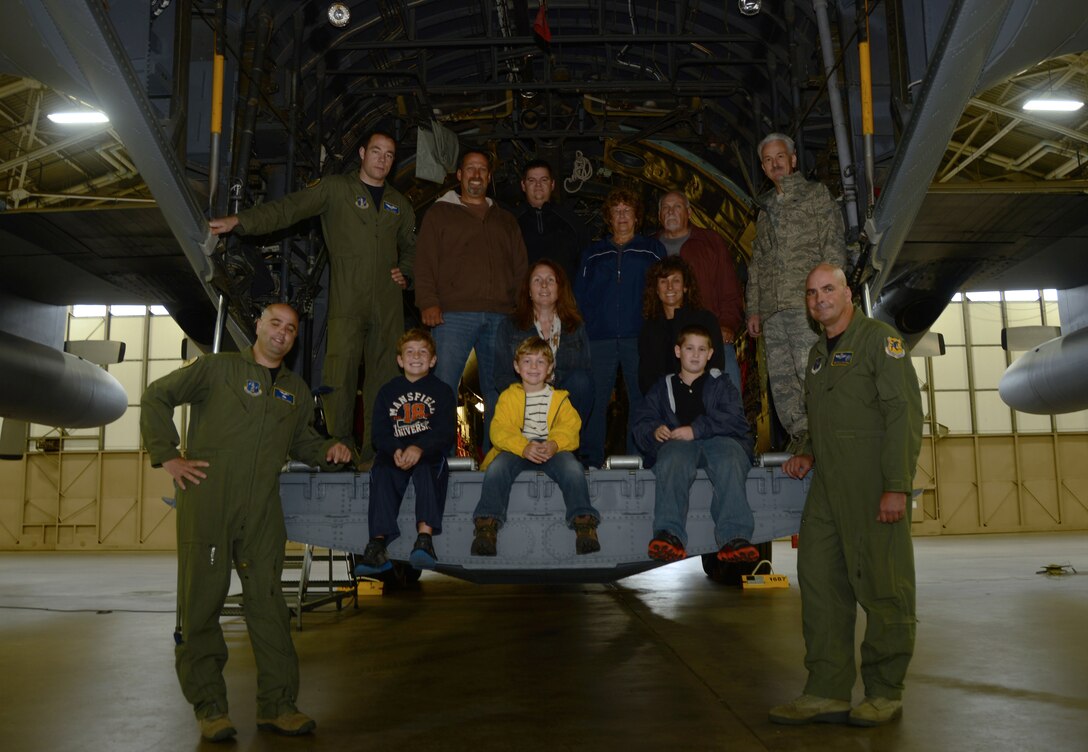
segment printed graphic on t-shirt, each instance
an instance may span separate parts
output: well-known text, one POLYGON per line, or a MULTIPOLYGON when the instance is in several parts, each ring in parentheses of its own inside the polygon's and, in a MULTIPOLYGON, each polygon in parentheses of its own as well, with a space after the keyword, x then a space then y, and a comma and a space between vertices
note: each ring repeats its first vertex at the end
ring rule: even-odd
POLYGON ((436 408, 435 400, 430 395, 420 392, 411 391, 398 396, 393 402, 389 410, 389 416, 393 423, 393 435, 398 438, 404 438, 425 432, 430 429, 430 420, 433 416, 436 408))

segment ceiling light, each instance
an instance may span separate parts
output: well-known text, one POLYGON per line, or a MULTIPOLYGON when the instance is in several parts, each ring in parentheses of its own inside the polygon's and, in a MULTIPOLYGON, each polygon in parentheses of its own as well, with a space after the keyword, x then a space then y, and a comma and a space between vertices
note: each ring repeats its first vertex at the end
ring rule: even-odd
POLYGON ((98 111, 83 110, 81 111, 73 111, 49 113, 47 116, 50 121, 60 124, 78 124, 105 123, 109 122, 109 118, 103 113, 98 111))
POLYGON ((1078 100, 1050 98, 1030 99, 1023 104, 1022 109, 1026 111, 1072 112, 1080 109, 1084 103, 1078 100))
POLYGON ((346 26, 350 20, 350 9, 343 3, 338 2, 330 5, 327 13, 329 22, 335 27, 342 28, 346 26))
POLYGON ((753 16, 760 13, 762 4, 761 0, 738 0, 738 6, 741 13, 747 16, 753 16))

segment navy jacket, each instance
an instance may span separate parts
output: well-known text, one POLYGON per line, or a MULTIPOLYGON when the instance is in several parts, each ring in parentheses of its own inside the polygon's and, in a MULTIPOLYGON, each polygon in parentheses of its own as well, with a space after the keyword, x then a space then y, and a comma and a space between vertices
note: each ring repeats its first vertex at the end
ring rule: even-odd
POLYGON ((666 256, 666 250, 659 240, 637 234, 619 250, 614 246, 610 236, 595 242, 583 251, 579 273, 574 283, 574 293, 585 322, 589 340, 600 340, 638 337, 642 324, 642 297, 647 271, 652 265, 666 256))
MULTIPOLYGON (((739 442, 752 460, 754 444, 737 390, 727 375, 710 371, 704 385, 702 397, 705 412, 691 424, 696 440, 718 436, 730 437, 739 442)), ((644 458, 646 467, 652 467, 656 460, 657 451, 661 445, 653 435, 658 426, 665 424, 671 429, 681 426, 677 417, 671 375, 659 379, 646 394, 637 413, 633 433, 635 442, 644 458)))

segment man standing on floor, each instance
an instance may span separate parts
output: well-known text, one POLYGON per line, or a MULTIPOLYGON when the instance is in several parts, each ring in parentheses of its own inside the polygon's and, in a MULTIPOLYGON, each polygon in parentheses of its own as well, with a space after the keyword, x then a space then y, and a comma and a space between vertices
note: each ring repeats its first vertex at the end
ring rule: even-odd
POLYGON ((904 679, 915 643, 915 577, 910 525, 912 484, 921 442, 922 415, 918 380, 903 341, 894 329, 855 310, 842 268, 822 263, 810 272, 806 284, 807 308, 825 332, 810 353, 805 384, 810 433, 805 446, 783 466, 787 474, 800 480, 816 465, 800 528, 798 562, 808 678, 802 696, 769 712, 774 723, 848 722, 853 725, 876 726, 901 716, 904 679), (856 676, 854 639, 857 604, 866 612, 866 627, 861 649, 861 672, 865 695, 863 702, 851 710, 851 695, 856 676))
POLYGON ((737 336, 742 333, 744 325, 744 294, 737 275, 732 253, 720 235, 713 231, 690 224, 690 206, 687 197, 680 191, 670 191, 659 199, 659 217, 660 229, 658 237, 669 255, 678 255, 692 267, 703 305, 714 315, 718 322, 724 347, 724 371, 742 392, 741 377, 734 344, 737 336))
POLYGON ((762 168, 775 187, 756 200, 760 207, 747 284, 747 332, 754 339, 765 335, 765 352, 771 392, 779 420, 791 437, 789 451, 795 452, 805 439, 807 423, 803 401, 806 362, 810 350, 817 338, 801 305, 806 275, 816 264, 823 262, 843 266, 846 262, 844 227, 841 212, 822 183, 808 181, 798 172, 794 141, 784 134, 772 132, 759 145, 762 168))
MULTIPOLYGON (((402 291, 410 285, 415 255, 415 215, 411 203, 386 180, 395 159, 396 143, 389 134, 375 130, 359 150, 361 164, 358 174, 331 175, 302 190, 231 216, 210 220, 211 231, 217 235, 235 230, 244 235, 263 235, 292 225, 306 218, 319 215, 330 261, 329 281, 328 340, 321 380, 334 390, 325 398, 325 413, 330 434, 352 447, 358 371, 361 361, 365 366, 364 404, 368 410, 374 403, 379 388, 398 374, 396 345, 404 329, 402 291)), ((360 447, 361 466, 367 468, 373 457, 370 416, 366 416, 360 447)))
POLYGON ((529 267, 542 258, 550 259, 560 264, 570 280, 574 280, 578 272, 582 250, 590 244, 590 238, 584 223, 572 212, 563 205, 553 203, 551 198, 555 190, 555 182, 550 164, 543 160, 534 160, 527 163, 522 174, 521 186, 527 202, 518 215, 518 221, 527 250, 529 267))
POLYGON ((286 735, 311 733, 317 723, 296 709, 299 684, 298 663, 290 635, 289 616, 281 585, 286 534, 279 493, 279 471, 288 457, 328 467, 352 460, 349 447, 321 436, 312 428, 313 408, 306 383, 282 363, 296 340, 298 317, 287 304, 271 304, 256 323, 256 344, 248 351, 203 356, 149 385, 141 400, 141 430, 151 464, 169 471, 177 490, 178 610, 181 630, 175 634, 176 671, 185 697, 193 705, 204 740, 223 741, 237 734, 228 716, 227 693, 222 671, 229 655, 219 620, 230 583, 232 563, 242 581, 244 613, 257 667, 257 727, 286 735), (185 454, 181 455, 173 410, 180 404, 191 404, 185 454))
POLYGON ((494 375, 494 357, 496 333, 500 324, 514 309, 515 297, 527 273, 526 249, 516 218, 486 196, 491 175, 491 157, 483 151, 471 148, 463 154, 457 176, 461 191, 449 190, 428 209, 420 228, 416 269, 416 301, 424 324, 431 327, 437 350, 436 376, 452 389, 456 398, 461 377, 471 351, 476 350, 480 387, 485 406, 484 449, 489 448, 488 430, 498 396, 494 375))

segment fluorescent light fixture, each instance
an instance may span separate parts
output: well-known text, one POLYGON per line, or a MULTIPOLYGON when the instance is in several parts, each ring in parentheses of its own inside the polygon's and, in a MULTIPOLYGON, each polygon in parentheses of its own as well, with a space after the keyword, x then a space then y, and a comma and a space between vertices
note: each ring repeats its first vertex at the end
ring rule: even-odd
POLYGON ((60 124, 82 124, 105 123, 109 122, 109 118, 103 113, 99 111, 84 110, 80 111, 73 111, 49 113, 47 116, 50 121, 60 124))
POLYGON ((1071 112, 1079 110, 1084 104, 1082 101, 1069 99, 1045 98, 1038 98, 1026 101, 1022 106, 1022 110, 1029 111, 1060 112, 1071 112))

